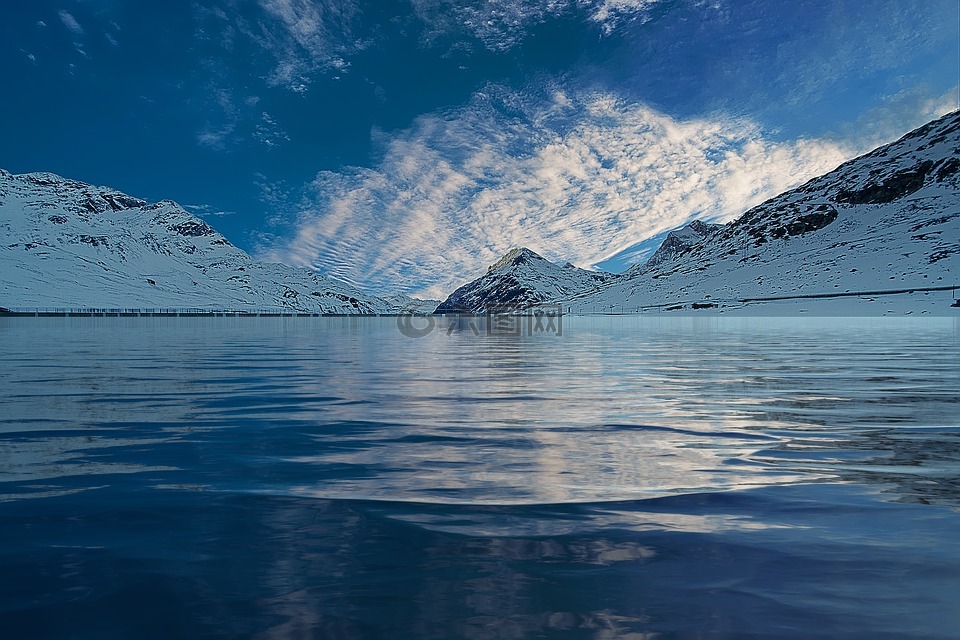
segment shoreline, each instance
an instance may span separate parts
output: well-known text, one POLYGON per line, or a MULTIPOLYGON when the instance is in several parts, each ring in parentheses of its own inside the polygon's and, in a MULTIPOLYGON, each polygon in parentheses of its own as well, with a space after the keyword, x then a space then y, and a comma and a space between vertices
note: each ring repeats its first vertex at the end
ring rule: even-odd
MULTIPOLYGON (((886 316, 892 313, 909 315, 917 312, 928 316, 932 310, 941 312, 944 317, 953 317, 952 308, 960 312, 960 299, 956 298, 957 285, 931 287, 919 287, 882 290, 726 298, 704 298, 674 301, 634 307, 625 305, 579 305, 573 300, 556 303, 543 303, 539 306, 513 310, 492 310, 483 312, 329 313, 269 309, 261 310, 215 310, 199 308, 136 308, 0 307, 0 317, 402 317, 411 316, 430 317, 502 315, 506 313, 519 316, 537 315, 536 311, 549 307, 559 316, 643 316, 666 313, 672 315, 710 315, 727 312, 764 311, 802 304, 810 309, 792 309, 786 316, 805 315, 817 315, 818 307, 833 306, 835 311, 875 311, 866 315, 886 316), (887 309, 877 315, 875 304, 879 296, 885 302, 897 300, 896 309, 887 309), (904 304, 903 295, 915 300, 915 294, 922 294, 921 304, 904 304), (931 293, 951 292, 950 296, 930 298, 931 293)), ((831 316, 847 314, 830 312, 831 316)), ((769 315, 762 312, 757 315, 769 315)))

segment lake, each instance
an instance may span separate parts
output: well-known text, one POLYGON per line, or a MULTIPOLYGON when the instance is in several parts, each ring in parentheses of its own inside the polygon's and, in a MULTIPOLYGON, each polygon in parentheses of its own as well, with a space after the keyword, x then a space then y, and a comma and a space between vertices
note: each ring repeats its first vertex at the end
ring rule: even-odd
POLYGON ((471 638, 956 638, 960 615, 960 319, 900 319, 564 317, 536 327, 531 318, 510 329, 477 319, 317 318, 0 318, 0 628, 6 638, 471 638))

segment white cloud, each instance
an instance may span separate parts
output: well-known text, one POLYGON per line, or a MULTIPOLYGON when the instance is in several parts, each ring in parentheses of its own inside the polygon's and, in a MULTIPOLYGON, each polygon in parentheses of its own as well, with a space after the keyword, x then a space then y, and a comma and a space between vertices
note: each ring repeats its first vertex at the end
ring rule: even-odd
POLYGON ((59 10, 59 16, 65 27, 76 35, 82 35, 85 31, 72 14, 65 10, 59 10))
POLYGON ((478 94, 469 106, 456 112, 421 117, 408 131, 382 140, 384 154, 377 168, 319 174, 308 190, 294 237, 264 252, 270 258, 310 267, 384 291, 417 283, 417 293, 439 296, 482 273, 486 267, 513 246, 525 245, 552 259, 592 265, 649 237, 693 219, 728 220, 760 201, 832 168, 853 154, 850 150, 826 140, 771 141, 750 121, 722 118, 677 121, 642 104, 629 104, 607 93, 571 96, 558 90, 547 103, 523 110, 523 116, 505 116, 505 102, 515 109, 523 97, 493 89, 478 94))

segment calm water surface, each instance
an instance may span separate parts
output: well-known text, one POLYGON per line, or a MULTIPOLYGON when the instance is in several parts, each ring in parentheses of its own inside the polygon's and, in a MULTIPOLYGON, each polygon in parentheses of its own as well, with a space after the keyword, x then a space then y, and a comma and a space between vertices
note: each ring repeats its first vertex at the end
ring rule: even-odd
POLYGON ((392 318, 0 318, 0 635, 6 638, 122 638, 227 637, 360 639, 641 638, 957 638, 960 619, 960 323, 956 319, 796 320, 565 318, 562 334, 490 335, 469 325, 441 326, 421 339, 404 336, 392 318))

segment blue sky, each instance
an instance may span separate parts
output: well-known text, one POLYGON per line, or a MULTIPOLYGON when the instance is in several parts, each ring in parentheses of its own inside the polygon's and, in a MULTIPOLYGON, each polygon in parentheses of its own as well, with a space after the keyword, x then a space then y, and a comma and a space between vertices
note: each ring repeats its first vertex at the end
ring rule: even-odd
POLYGON ((958 106, 960 86, 960 3, 956 0, 793 0, 502 0, 444 1, 265 0, 149 3, 130 0, 37 0, 4 4, 0 26, 0 166, 14 172, 51 171, 151 199, 171 198, 206 218, 236 244, 264 258, 302 265, 379 290, 441 295, 477 275, 512 246, 525 245, 556 261, 621 268, 656 245, 649 240, 692 219, 728 220, 745 209, 958 106))

